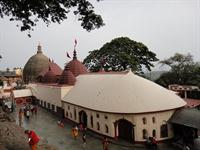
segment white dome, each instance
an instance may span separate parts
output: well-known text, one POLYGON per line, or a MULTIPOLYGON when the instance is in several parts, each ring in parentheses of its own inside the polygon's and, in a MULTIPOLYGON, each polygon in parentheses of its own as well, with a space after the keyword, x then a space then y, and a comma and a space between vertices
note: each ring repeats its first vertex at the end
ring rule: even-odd
POLYGON ((124 74, 113 73, 115 74, 108 73, 110 74, 100 74, 94 73, 81 75, 77 77, 77 81, 75 85, 68 93, 63 99, 63 101, 90 109, 104 112, 121 113, 143 113, 148 112, 163 111, 177 108, 182 107, 186 104, 183 100, 172 92, 158 85, 153 82, 136 75, 131 72, 124 74))

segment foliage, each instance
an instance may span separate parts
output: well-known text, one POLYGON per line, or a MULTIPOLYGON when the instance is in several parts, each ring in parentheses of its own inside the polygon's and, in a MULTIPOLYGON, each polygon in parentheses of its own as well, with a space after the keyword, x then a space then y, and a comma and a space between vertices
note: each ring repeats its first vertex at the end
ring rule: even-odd
POLYGON ((157 83, 165 87, 169 87, 167 86, 171 84, 190 85, 195 85, 200 87, 200 64, 196 62, 193 61, 193 59, 192 55, 189 54, 185 55, 176 53, 175 55, 165 60, 159 62, 163 65, 166 65, 170 67, 170 71, 165 73, 161 75, 159 79, 156 80, 157 83))
POLYGON ((73 10, 74 15, 78 15, 78 20, 81 21, 81 26, 88 31, 90 31, 96 28, 98 28, 104 25, 103 21, 100 15, 96 14, 95 14, 93 5, 87 0, 0 0, 0 17, 2 18, 5 16, 11 16, 10 21, 18 21, 22 22, 21 31, 28 30, 33 30, 33 26, 36 26, 36 22, 38 22, 40 18, 42 20, 48 25, 52 22, 56 22, 59 23, 67 18, 68 13, 69 13, 72 8, 75 8, 74 12, 73 10))
POLYGON ((4 85, 4 83, 1 79, 0 81, 0 86, 3 87, 4 85))
POLYGON ((123 71, 128 69, 132 69, 134 71, 142 71, 142 67, 145 66, 149 71, 153 66, 152 62, 157 61, 156 54, 148 50, 147 45, 146 47, 143 43, 137 42, 132 40, 127 37, 119 37, 121 38, 116 38, 112 40, 112 41, 105 44, 98 50, 94 50, 89 52, 89 55, 85 58, 83 62, 89 70, 94 72, 98 71, 101 67, 106 71, 123 71))

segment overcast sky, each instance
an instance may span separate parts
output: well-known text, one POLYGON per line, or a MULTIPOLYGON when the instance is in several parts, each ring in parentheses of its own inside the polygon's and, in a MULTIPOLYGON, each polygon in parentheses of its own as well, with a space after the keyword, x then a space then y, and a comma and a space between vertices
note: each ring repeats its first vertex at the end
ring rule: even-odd
POLYGON ((30 39, 27 35, 27 32, 21 32, 16 26, 17 23, 8 21, 8 18, 0 19, 0 53, 3 57, 0 61, 0 70, 4 70, 6 68, 23 67, 30 57, 36 53, 38 43, 40 42, 42 46, 43 52, 46 56, 52 59, 63 68, 65 63, 69 61, 66 57, 66 50, 72 55, 75 37, 78 42, 77 46, 78 54, 78 59, 82 60, 87 56, 89 51, 102 47, 106 42, 110 42, 112 39, 123 36, 127 36, 133 40, 144 43, 150 50, 157 54, 158 59, 168 58, 178 52, 184 54, 191 53, 194 57, 195 61, 200 61, 200 0, 105 0, 98 3, 92 0, 96 13, 101 14, 106 25, 100 29, 88 32, 81 28, 80 24, 75 16, 70 15, 68 20, 65 21, 60 24, 51 24, 48 28, 43 22, 39 23, 35 30, 31 33, 32 37, 30 39))

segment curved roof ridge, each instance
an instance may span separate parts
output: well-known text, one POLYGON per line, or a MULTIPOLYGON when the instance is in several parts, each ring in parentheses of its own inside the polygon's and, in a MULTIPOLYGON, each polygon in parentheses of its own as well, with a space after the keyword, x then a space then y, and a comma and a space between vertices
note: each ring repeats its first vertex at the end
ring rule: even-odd
POLYGON ((107 75, 100 75, 96 74, 92 75, 81 75, 77 77, 77 81, 73 89, 71 89, 68 93, 63 99, 63 101, 84 107, 100 111, 118 113, 140 113, 149 112, 162 111, 174 109, 182 107, 186 104, 183 100, 172 92, 160 86, 129 71, 126 75, 115 75, 111 74, 107 75))
POLYGON ((74 85, 76 81, 76 79, 72 72, 70 71, 68 66, 66 65, 64 70, 63 71, 59 81, 59 84, 61 84, 74 85))

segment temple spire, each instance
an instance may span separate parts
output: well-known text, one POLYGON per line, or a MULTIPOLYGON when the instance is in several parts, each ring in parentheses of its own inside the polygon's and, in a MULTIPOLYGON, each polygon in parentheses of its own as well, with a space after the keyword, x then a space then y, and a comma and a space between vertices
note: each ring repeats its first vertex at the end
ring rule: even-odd
POLYGON ((74 48, 73 55, 73 59, 77 59, 77 53, 75 49, 74 48))
POLYGON ((42 48, 40 44, 40 41, 37 48, 37 53, 42 53, 42 48))

